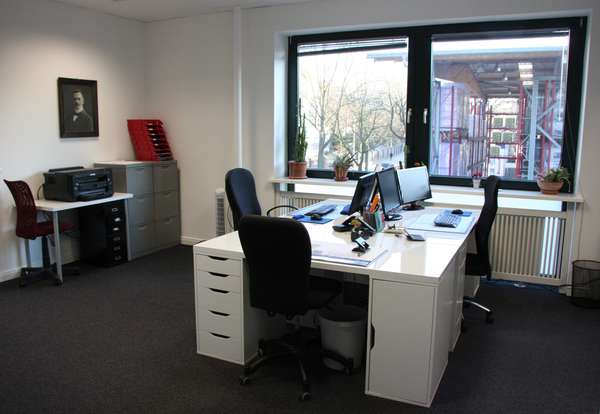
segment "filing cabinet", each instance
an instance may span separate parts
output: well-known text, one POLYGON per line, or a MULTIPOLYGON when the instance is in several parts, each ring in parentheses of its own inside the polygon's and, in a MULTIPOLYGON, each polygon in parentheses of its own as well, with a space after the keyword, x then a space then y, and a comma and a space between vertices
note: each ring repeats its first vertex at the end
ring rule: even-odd
POLYGON ((127 201, 129 222, 128 226, 130 243, 130 257, 133 259, 180 243, 181 235, 179 173, 177 166, 177 161, 119 161, 96 163, 97 167, 111 168, 113 173, 114 191, 131 193, 135 196, 127 201))
POLYGON ((126 230, 127 222, 127 218, 125 212, 125 206, 123 201, 94 205, 79 209, 79 216, 81 239, 81 255, 82 259, 93 264, 103 266, 112 266, 124 262, 128 259, 127 250, 127 234, 126 230))

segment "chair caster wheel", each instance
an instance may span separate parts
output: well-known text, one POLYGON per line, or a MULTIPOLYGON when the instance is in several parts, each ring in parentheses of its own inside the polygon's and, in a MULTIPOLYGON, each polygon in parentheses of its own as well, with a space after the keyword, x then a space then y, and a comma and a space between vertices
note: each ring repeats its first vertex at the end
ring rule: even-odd
POLYGON ((299 398, 300 401, 307 401, 311 399, 311 393, 306 391, 302 393, 299 398))
POLYGON ((262 358, 265 354, 265 352, 263 348, 258 348, 257 352, 257 356, 262 358))
POLYGON ((491 324, 494 322, 494 318, 492 314, 493 313, 490 313, 486 314, 486 320, 485 318, 486 323, 491 324))
POLYGON ((63 285, 63 281, 57 279, 55 282, 56 287, 57 286, 61 286, 63 285))
POLYGON ((244 375, 243 375, 239 377, 240 383, 242 385, 248 385, 250 382, 250 378, 244 375))

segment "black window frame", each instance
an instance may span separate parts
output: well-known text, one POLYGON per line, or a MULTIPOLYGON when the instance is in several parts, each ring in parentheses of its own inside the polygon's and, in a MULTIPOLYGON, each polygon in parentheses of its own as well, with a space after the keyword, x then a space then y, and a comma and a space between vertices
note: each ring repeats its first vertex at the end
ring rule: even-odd
MULTIPOLYGON (((567 93, 565 103, 564 133, 561 157, 561 165, 567 168, 573 177, 569 186, 563 186, 562 192, 573 193, 575 186, 574 176, 577 165, 577 153, 581 114, 582 85, 587 34, 587 16, 575 16, 560 18, 479 22, 379 29, 289 36, 288 41, 287 140, 287 161, 293 160, 297 120, 298 84, 298 58, 297 49, 299 44, 343 40, 405 36, 409 38, 408 57, 407 107, 413 108, 411 122, 406 125, 406 144, 410 149, 407 158, 407 165, 413 165, 417 161, 429 160, 430 146, 430 137, 429 112, 426 119, 423 123, 423 109, 430 108, 431 41, 433 36, 448 35, 457 38, 462 35, 466 39, 473 37, 481 38, 481 33, 492 32, 494 38, 502 37, 502 32, 511 37, 518 31, 570 29, 569 55, 567 81, 567 93)), ((471 187, 472 183, 470 178, 431 175, 431 184, 471 187)), ((500 184, 502 189, 539 190, 535 181, 503 179, 500 184)), ((307 176, 315 178, 334 178, 332 169, 308 169, 307 176)), ((371 171, 350 171, 348 175, 350 180, 354 180, 371 171)))

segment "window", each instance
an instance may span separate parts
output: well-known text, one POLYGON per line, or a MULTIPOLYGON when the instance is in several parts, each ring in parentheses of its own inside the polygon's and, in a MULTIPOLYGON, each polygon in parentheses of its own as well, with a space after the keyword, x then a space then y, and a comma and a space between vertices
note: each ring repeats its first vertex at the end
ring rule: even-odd
POLYGON ((356 161, 351 170, 350 179, 377 168, 401 163, 410 166, 423 162, 428 166, 432 182, 437 184, 470 185, 472 174, 497 175, 503 177, 503 188, 536 189, 535 176, 550 168, 564 166, 574 173, 577 139, 586 18, 571 18, 448 25, 297 36, 289 38, 288 157, 293 154, 297 106, 300 101, 306 118, 308 175, 314 177, 333 177, 331 163, 338 154, 354 153, 356 161))

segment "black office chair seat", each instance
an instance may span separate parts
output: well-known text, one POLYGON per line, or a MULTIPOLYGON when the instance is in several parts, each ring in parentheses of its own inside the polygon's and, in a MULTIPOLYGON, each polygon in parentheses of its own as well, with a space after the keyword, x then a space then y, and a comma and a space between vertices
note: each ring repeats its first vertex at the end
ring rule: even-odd
POLYGON ((487 262, 484 257, 480 256, 480 255, 468 253, 467 255, 465 272, 467 275, 480 276, 487 276, 489 272, 488 271, 489 264, 487 262))

